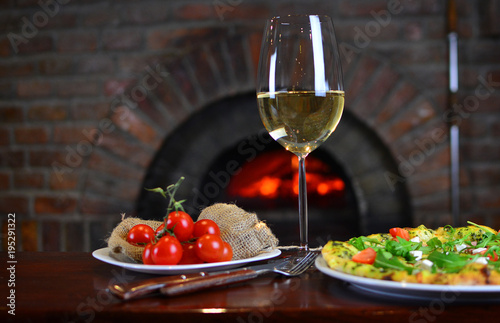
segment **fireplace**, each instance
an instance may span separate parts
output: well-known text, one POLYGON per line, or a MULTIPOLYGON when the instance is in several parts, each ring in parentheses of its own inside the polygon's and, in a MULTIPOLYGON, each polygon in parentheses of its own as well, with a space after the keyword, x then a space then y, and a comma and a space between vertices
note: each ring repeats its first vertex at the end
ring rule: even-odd
MULTIPOLYGON (((251 160, 242 159, 236 146, 221 154, 210 167, 210 173, 205 176, 201 183, 201 187, 208 187, 214 183, 214 178, 210 174, 223 172, 228 162, 232 161, 241 166, 220 190, 218 195, 212 198, 210 202, 236 203, 240 207, 258 214, 259 218, 265 221, 279 238, 281 245, 297 245, 299 236, 298 217, 298 160, 296 156, 287 151, 264 133, 261 134, 266 146, 251 160)), ((348 235, 358 235, 362 232, 360 217, 362 211, 359 207, 359 201, 362 197, 356 195, 351 180, 342 167, 333 157, 321 148, 309 155, 306 160, 309 213, 309 233, 311 245, 317 246, 325 242, 326 238, 349 239, 348 235)))
MULTIPOLYGON (((296 157, 271 139, 260 121, 254 92, 222 99, 207 106, 187 120, 163 142, 147 172, 142 186, 146 188, 161 187, 175 182, 183 175, 185 180, 178 192, 178 199, 186 199, 185 208, 196 219, 202 208, 217 202, 234 203, 248 211, 254 212, 271 227, 280 240, 281 245, 297 244, 299 238, 296 187, 296 157)), ((385 230, 390 226, 408 225, 411 221, 409 196, 404 183, 388 185, 385 173, 398 173, 397 165, 387 148, 374 132, 349 111, 348 105, 339 127, 325 143, 307 158, 310 246, 319 246, 329 239, 346 239, 350 236, 385 230)), ((137 215, 142 218, 159 219, 165 216, 166 202, 160 195, 143 190, 139 196, 137 204, 137 215)))
MULTIPOLYGON (((311 12, 311 3, 282 1, 266 2, 222 1, 222 7, 206 1, 127 1, 103 10, 109 2, 100 1, 64 6, 46 21, 32 21, 42 13, 37 1, 12 2, 5 8, 7 40, 1 43, 2 103, 0 110, 0 203, 4 214, 16 213, 16 245, 18 251, 92 251, 105 245, 104 239, 124 214, 158 218, 165 212, 162 199, 145 193, 144 186, 164 186, 186 175, 182 195, 196 217, 202 205, 225 198, 255 211, 274 228, 278 211, 265 204, 235 196, 224 196, 225 173, 231 175, 249 160, 273 150, 255 110, 255 78, 264 21, 272 15, 311 12), (34 23, 39 31, 25 36, 24 22, 34 23), (236 159, 239 146, 243 160, 236 159)), ((461 2, 457 23, 459 35, 459 91, 457 98, 460 115, 452 118, 448 110, 448 64, 446 28, 447 5, 440 1, 400 1, 400 12, 389 15, 393 1, 314 1, 314 11, 333 17, 341 50, 346 94, 346 113, 334 135, 317 151, 319 160, 329 165, 343 180, 356 225, 349 228, 353 233, 383 229, 395 224, 436 227, 452 223, 450 212, 450 146, 447 134, 449 121, 460 122, 460 188, 461 224, 468 220, 500 228, 498 141, 500 70, 498 62, 499 10, 498 1, 461 2)), ((290 205, 290 235, 296 228, 296 209, 290 205)), ((310 194, 311 219, 322 204, 310 194)), ((333 213, 340 214, 341 206, 329 206, 333 213)), ((9 223, 2 221, 4 237, 9 223)), ((323 235, 338 233, 325 228, 323 235)), ((323 228, 312 223, 311 230, 323 228)), ((7 239, 1 240, 6 251, 7 239)))
MULTIPOLYGON (((143 188, 162 187, 174 183, 182 176, 186 178, 178 192, 178 198, 186 199, 185 208, 196 219, 201 209, 215 202, 235 203, 255 213, 271 227, 283 244, 298 243, 298 219, 295 201, 274 199, 276 205, 232 195, 230 189, 245 165, 281 149, 266 133, 257 111, 254 78, 260 44, 261 30, 243 30, 238 36, 205 43, 201 48, 180 57, 152 64, 141 82, 129 87, 116 103, 110 118, 123 137, 122 143, 134 147, 132 155, 126 155, 127 159, 141 164, 135 174, 143 179, 137 183, 133 214, 140 217, 160 219, 165 215, 166 203, 160 195, 148 192, 143 188)), ((432 228, 448 222, 449 152, 446 140, 446 123, 440 118, 439 109, 405 77, 395 70, 391 62, 369 51, 343 61, 347 97, 345 111, 340 124, 330 138, 311 155, 332 170, 328 176, 339 177, 344 185, 344 201, 336 200, 341 206, 322 206, 312 193, 309 201, 311 246, 320 245, 330 238, 341 239, 358 234, 386 231, 393 226, 409 226, 424 223, 432 228)), ((132 190, 129 181, 118 176, 112 187, 125 187, 124 194, 132 190)), ((120 149, 106 135, 100 148, 113 151, 120 149)), ((91 158, 90 167, 101 167, 100 159, 91 158)), ((100 178, 95 178, 87 190, 99 186, 100 178)), ((126 174, 113 168, 117 173, 126 174)))
MULTIPOLYGON (((256 213, 276 231, 283 230, 278 236, 283 243, 296 239, 298 223, 296 203, 286 199, 258 200, 232 194, 230 189, 245 166, 281 149, 267 134, 260 119, 256 104, 254 76, 258 60, 262 30, 235 30, 235 37, 214 32, 215 39, 207 39, 200 47, 179 57, 152 64, 151 69, 157 73, 147 79, 159 82, 131 85, 130 97, 144 89, 136 102, 124 102, 115 109, 111 117, 117 128, 133 133, 146 149, 137 151, 139 157, 149 154, 150 158, 143 169, 143 181, 138 185, 134 214, 140 217, 161 219, 167 206, 161 196, 148 192, 143 188, 162 187, 174 183, 182 176, 186 178, 178 192, 178 197, 186 200, 185 207, 196 220, 201 208, 216 202, 231 202, 256 213)), ((373 52, 367 51, 361 54, 352 53, 343 60, 346 100, 345 112, 337 129, 319 149, 311 154, 311 161, 315 158, 332 169, 331 176, 340 178, 344 185, 343 200, 335 198, 337 205, 322 206, 321 201, 311 193, 309 204, 311 223, 310 227, 312 244, 322 244, 330 235, 334 238, 387 230, 392 226, 410 226, 423 223, 433 228, 449 221, 448 196, 449 182, 449 152, 446 140, 447 126, 434 102, 428 99, 408 78, 397 71, 391 61, 373 52)))
MULTIPOLYGON (((236 201, 244 207, 271 208, 282 208, 296 204, 298 197, 298 158, 285 150, 280 146, 269 144, 265 151, 261 152, 253 161, 243 161, 239 170, 231 177, 226 189, 222 190, 220 196, 217 200, 228 201, 236 201)), ((310 155, 306 160, 308 201, 313 205, 322 208, 344 207, 348 203, 346 181, 341 173, 341 167, 325 154, 319 154, 323 151, 318 150, 314 155, 310 155)), ((221 156, 220 161, 216 161, 211 169, 217 169, 221 171, 226 160, 237 159, 239 152, 235 149, 226 156, 221 156)), ((211 179, 207 175, 204 182, 206 186, 211 179)))

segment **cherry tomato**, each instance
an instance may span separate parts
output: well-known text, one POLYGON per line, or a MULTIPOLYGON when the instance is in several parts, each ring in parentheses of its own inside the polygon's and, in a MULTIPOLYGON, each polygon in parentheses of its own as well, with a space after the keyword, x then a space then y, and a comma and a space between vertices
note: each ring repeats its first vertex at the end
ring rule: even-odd
POLYGON ((406 229, 395 227, 396 228, 391 228, 389 231, 393 238, 397 240, 397 237, 399 237, 407 241, 409 241, 410 238, 409 233, 406 229))
POLYGON ((193 234, 194 237, 197 238, 202 236, 205 234, 213 234, 221 236, 220 235, 220 229, 216 222, 212 220, 208 219, 201 219, 194 223, 193 234))
POLYGON ((165 226, 165 223, 162 223, 155 231, 156 235, 157 235, 162 231, 165 226))
POLYGON ((233 256, 233 253, 232 248, 230 244, 224 241, 223 242, 223 250, 221 258, 217 261, 221 262, 226 261, 231 261, 233 256))
POLYGON ((223 241, 219 236, 212 234, 205 234, 197 239, 196 244, 196 249, 195 247, 196 254, 200 259, 206 262, 217 262, 221 257, 223 253, 224 246, 223 241))
POLYGON ((152 243, 148 243, 144 249, 142 255, 143 264, 153 265, 154 263, 154 261, 152 259, 152 249, 153 245, 152 243))
POLYGON ((361 251, 352 257, 352 260, 359 263, 368 264, 373 264, 375 261, 376 256, 376 252, 373 248, 368 248, 361 251))
POLYGON ((213 220, 207 219, 203 219, 195 222, 194 224, 193 233, 194 238, 198 238, 205 234, 214 234, 218 236, 220 236, 220 230, 218 225, 213 220))
POLYGON ((194 223, 190 215, 185 212, 181 211, 174 211, 168 214, 167 221, 167 229, 171 230, 172 228, 174 233, 178 240, 182 242, 191 239, 193 232, 194 223))
MULTIPOLYGON (((487 256, 490 261, 495 262, 499 260, 499 256, 495 251, 491 251, 493 252, 487 255, 487 256)), ((488 251, 489 250, 485 250, 479 253, 482 255, 485 255, 488 251)))
POLYGON ((151 255, 153 262, 157 265, 175 265, 179 262, 182 257, 183 253, 183 248, 178 239, 174 237, 167 234, 158 240, 158 241, 152 248, 152 255, 151 255))
POLYGON ((127 236, 126 240, 131 244, 139 246, 140 245, 144 245, 150 242, 154 239, 155 235, 155 231, 149 226, 145 224, 138 224, 131 228, 128 233, 127 236))
POLYGON ((204 262, 196 255, 195 247, 195 243, 186 243, 184 244, 183 245, 183 254, 181 259, 178 264, 181 265, 200 264, 204 262))

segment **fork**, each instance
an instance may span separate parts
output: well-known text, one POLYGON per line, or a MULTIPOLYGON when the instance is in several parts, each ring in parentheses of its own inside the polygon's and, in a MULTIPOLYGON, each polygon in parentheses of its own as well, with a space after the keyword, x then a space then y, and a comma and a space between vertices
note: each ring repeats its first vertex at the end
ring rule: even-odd
POLYGON ((300 275, 310 268, 317 256, 316 252, 308 251, 304 257, 292 257, 284 261, 277 264, 270 264, 248 267, 241 269, 227 271, 216 274, 208 275, 202 278, 170 285, 166 285, 159 289, 161 293, 168 296, 175 296, 194 292, 217 286, 224 286, 239 282, 246 281, 257 277, 263 274, 272 272, 291 277, 300 275))
POLYGON ((175 276, 159 277, 140 281, 121 284, 109 284, 108 289, 112 294, 121 299, 128 300, 141 297, 161 291, 163 294, 171 296, 183 294, 216 286, 228 285, 234 283, 249 280, 266 273, 275 272, 287 276, 296 276, 301 274, 307 270, 313 263, 317 254, 313 252, 309 252, 302 256, 295 256, 271 263, 224 271, 208 273, 204 272, 175 276))

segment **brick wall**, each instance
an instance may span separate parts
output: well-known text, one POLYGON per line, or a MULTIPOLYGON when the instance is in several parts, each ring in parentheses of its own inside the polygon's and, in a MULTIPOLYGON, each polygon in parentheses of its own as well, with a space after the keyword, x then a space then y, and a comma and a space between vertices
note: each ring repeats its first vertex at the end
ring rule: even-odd
MULTIPOLYGON (((92 250, 102 245, 105 237, 124 212, 131 215, 147 168, 164 139, 193 114, 212 103, 229 96, 252 91, 264 19, 276 14, 313 12, 333 16, 336 26, 346 73, 347 109, 374 130, 387 145, 400 169, 397 179, 406 183, 411 194, 415 224, 424 223, 432 226, 449 222, 448 138, 437 136, 436 130, 447 130, 447 76, 446 1, 435 0, 279 1, 129 1, 11 0, 0 3, 0 209, 4 233, 8 230, 4 215, 15 212, 18 250, 92 250)), ((461 137, 461 217, 500 228, 500 91, 500 29, 497 18, 500 14, 500 0, 469 1, 457 1, 458 16, 460 79, 458 102, 461 137)))

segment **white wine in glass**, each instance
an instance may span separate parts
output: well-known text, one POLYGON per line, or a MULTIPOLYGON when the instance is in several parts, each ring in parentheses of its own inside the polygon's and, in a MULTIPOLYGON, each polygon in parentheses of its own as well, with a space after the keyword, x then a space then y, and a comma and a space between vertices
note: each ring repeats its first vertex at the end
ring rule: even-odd
POLYGON ((307 155, 321 145, 336 128, 342 116, 344 105, 344 94, 340 59, 332 21, 328 16, 306 15, 292 15, 294 16, 275 17, 267 22, 261 50, 258 73, 257 98, 261 118, 265 127, 273 139, 280 143, 284 148, 298 156, 299 162, 299 213, 300 245, 301 249, 308 249, 308 226, 305 161, 307 155))

